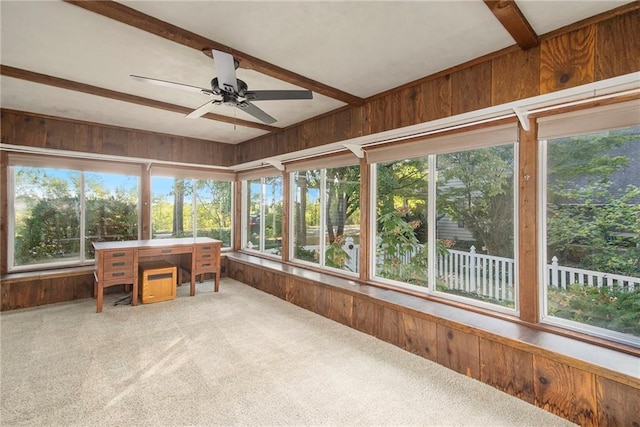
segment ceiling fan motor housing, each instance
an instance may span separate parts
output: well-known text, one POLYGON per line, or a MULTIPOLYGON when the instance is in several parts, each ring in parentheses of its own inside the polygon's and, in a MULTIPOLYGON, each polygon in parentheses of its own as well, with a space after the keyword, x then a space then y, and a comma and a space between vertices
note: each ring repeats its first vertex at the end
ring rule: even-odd
MULTIPOLYGON (((231 87, 220 88, 219 83, 217 77, 212 79, 211 84, 212 90, 216 95, 221 95, 225 93, 232 94, 234 93, 234 89, 231 87)), ((236 79, 237 83, 238 91, 235 95, 242 97, 245 97, 246 91, 247 93, 248 88, 247 84, 243 81, 239 79, 236 79)))

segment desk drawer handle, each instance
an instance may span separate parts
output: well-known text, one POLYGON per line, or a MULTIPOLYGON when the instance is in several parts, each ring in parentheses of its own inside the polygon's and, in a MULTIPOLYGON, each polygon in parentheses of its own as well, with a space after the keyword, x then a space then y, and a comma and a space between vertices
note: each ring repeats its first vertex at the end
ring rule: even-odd
POLYGON ((162 249, 162 251, 161 252, 165 254, 167 253, 171 253, 172 251, 172 249, 162 249))
POLYGON ((211 254, 206 254, 201 257, 203 258, 210 258, 211 256, 211 254))
POLYGON ((206 267, 211 266, 211 263, 206 263, 202 264, 202 267, 206 267))
POLYGON ((124 266, 125 264, 125 262, 116 262, 112 263, 112 266, 124 266))
POLYGON ((206 250, 212 249, 211 248, 211 246, 203 246, 202 248, 206 250))
POLYGON ((112 257, 124 257, 126 254, 123 252, 119 252, 117 253, 113 253, 112 257))
POLYGON ((123 272, 116 272, 118 273, 114 273, 113 272, 112 277, 114 277, 124 276, 126 274, 123 272))

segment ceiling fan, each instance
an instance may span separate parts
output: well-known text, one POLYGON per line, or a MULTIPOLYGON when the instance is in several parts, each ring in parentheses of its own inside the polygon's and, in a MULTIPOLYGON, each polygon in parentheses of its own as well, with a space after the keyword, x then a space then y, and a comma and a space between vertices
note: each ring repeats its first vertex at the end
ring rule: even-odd
POLYGON ((218 76, 211 81, 211 89, 207 89, 189 85, 134 75, 129 76, 136 81, 195 92, 210 96, 220 96, 222 99, 215 99, 207 102, 188 114, 186 118, 198 118, 210 111, 212 105, 224 105, 238 108, 267 124, 274 124, 277 120, 255 105, 250 101, 287 100, 312 99, 312 91, 306 90, 265 90, 249 91, 246 83, 235 76, 239 63, 231 54, 216 50, 211 50, 218 76))

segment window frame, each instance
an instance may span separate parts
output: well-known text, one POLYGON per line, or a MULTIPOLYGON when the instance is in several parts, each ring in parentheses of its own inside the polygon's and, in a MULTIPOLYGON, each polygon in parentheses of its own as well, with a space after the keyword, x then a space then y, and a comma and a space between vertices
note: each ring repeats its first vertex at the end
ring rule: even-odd
POLYGON ((288 249, 290 254, 289 261, 313 268, 317 268, 326 270, 353 278, 359 278, 360 274, 360 269, 353 271, 333 267, 326 265, 326 252, 328 245, 326 239, 327 230, 326 221, 327 214, 326 209, 327 190, 326 175, 327 169, 333 169, 345 167, 359 167, 360 179, 362 179, 362 169, 360 164, 350 155, 346 155, 337 156, 323 163, 326 167, 318 167, 318 160, 314 159, 301 163, 299 167, 289 172, 289 217, 288 221, 289 233, 288 249), (318 255, 318 263, 308 261, 295 257, 295 204, 297 187, 295 177, 295 172, 305 172, 311 170, 320 170, 319 202, 320 204, 319 210, 318 255))
MULTIPOLYGON (((266 246, 265 242, 266 232, 265 210, 266 190, 267 185, 265 181, 271 178, 280 178, 282 182, 282 192, 281 196, 283 201, 283 210, 285 194, 284 188, 285 178, 280 174, 275 174, 270 175, 245 179, 241 180, 241 250, 249 251, 253 254, 258 254, 275 259, 279 259, 283 256, 266 252, 266 246), (251 248, 247 246, 248 238, 249 240, 250 225, 248 221, 249 215, 249 207, 247 198, 249 190, 249 181, 260 180, 260 238, 258 248, 251 248)), ((284 244, 284 237, 281 241, 281 245, 284 244)), ((280 249, 282 253, 282 245, 280 249)))
POLYGON ((191 204, 192 209, 191 220, 193 225, 192 233, 196 238, 198 235, 197 210, 197 181, 203 180, 208 181, 228 182, 230 185, 230 216, 231 220, 230 231, 230 239, 229 246, 224 246, 224 240, 221 249, 222 252, 232 251, 234 247, 234 233, 235 217, 234 213, 235 199, 235 182, 230 175, 215 173, 208 177, 206 172, 195 170, 191 176, 188 172, 177 169, 172 173, 172 169, 162 167, 151 173, 149 176, 150 202, 149 200, 150 238, 153 240, 158 240, 163 238, 153 238, 153 181, 154 177, 174 178, 172 179, 180 178, 191 181, 193 194, 191 204))
MULTIPOLYGON (((549 313, 548 289, 549 285, 549 276, 547 272, 548 240, 547 202, 548 168, 548 141, 556 137, 537 138, 538 150, 538 239, 538 277, 540 278, 537 291, 538 296, 539 320, 540 324, 559 328, 636 347, 640 347, 640 337, 638 337, 613 330, 551 315, 549 313)), ((594 129, 593 120, 588 120, 589 129, 569 134, 571 136, 577 136, 621 128, 618 120, 614 126, 603 125, 598 129, 594 129)), ((572 114, 580 119, 581 114, 572 114)), ((589 110, 582 114, 588 116, 589 110)), ((640 119, 636 125, 640 127, 640 119)), ((575 125, 570 128, 575 131, 575 125)))
POLYGON ((138 240, 141 236, 142 192, 142 179, 141 172, 125 174, 129 169, 132 173, 134 168, 116 168, 114 173, 91 161, 83 162, 82 167, 78 162, 71 159, 63 159, 47 156, 46 161, 39 156, 27 156, 17 155, 10 157, 8 169, 7 196, 8 203, 7 234, 7 272, 12 273, 43 270, 76 266, 86 266, 95 264, 95 258, 86 258, 86 184, 85 177, 86 173, 97 173, 118 174, 137 178, 137 222, 138 240), (79 257, 65 261, 58 261, 46 263, 38 263, 15 266, 15 238, 16 228, 15 217, 16 213, 15 208, 15 170, 20 167, 25 167, 37 169, 56 169, 80 173, 80 191, 78 195, 80 212, 79 221, 79 257))
MULTIPOLYGON (((466 146, 460 142, 465 136, 459 133, 453 135, 455 146, 449 149, 443 148, 447 137, 439 137, 431 150, 419 147, 416 143, 412 143, 414 152, 423 151, 423 155, 410 157, 426 159, 428 164, 429 174, 436 177, 428 181, 427 194, 427 242, 428 260, 436 259, 437 216, 437 173, 431 174, 431 171, 437 172, 437 155, 509 145, 513 147, 513 224, 514 266, 519 265, 519 192, 518 179, 520 166, 519 161, 519 144, 517 138, 510 142, 504 142, 505 126, 496 127, 501 135, 500 141, 494 144, 487 144, 486 139, 490 138, 491 128, 482 130, 482 137, 485 143, 466 146)), ((402 161, 400 159, 371 162, 370 193, 370 229, 372 233, 369 250, 371 254, 369 262, 370 279, 374 282, 431 296, 516 317, 520 317, 520 278, 516 267, 514 271, 513 307, 508 307, 436 290, 436 273, 435 263, 430 261, 427 270, 427 286, 419 286, 393 279, 385 278, 377 275, 377 222, 378 218, 377 207, 377 174, 378 164, 402 161)), ((387 152, 392 151, 385 148, 387 152)))

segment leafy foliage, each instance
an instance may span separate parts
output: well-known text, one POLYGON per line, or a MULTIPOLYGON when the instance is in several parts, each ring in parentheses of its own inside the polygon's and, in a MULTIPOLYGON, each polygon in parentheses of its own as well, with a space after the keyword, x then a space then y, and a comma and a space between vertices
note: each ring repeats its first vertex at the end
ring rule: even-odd
POLYGON ((465 226, 473 235, 479 247, 484 247, 488 254, 505 257, 513 257, 513 238, 514 234, 513 219, 514 180, 513 176, 514 158, 512 145, 500 146, 445 154, 437 156, 438 170, 442 182, 438 182, 438 210, 454 220, 463 222, 465 226))
POLYGON ((547 292, 550 310, 550 315, 620 332, 640 336, 640 288, 633 291, 624 290, 617 287, 612 288, 606 287, 598 288, 579 285, 575 284, 567 290, 549 288, 547 292))

